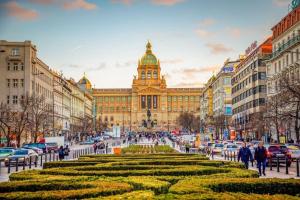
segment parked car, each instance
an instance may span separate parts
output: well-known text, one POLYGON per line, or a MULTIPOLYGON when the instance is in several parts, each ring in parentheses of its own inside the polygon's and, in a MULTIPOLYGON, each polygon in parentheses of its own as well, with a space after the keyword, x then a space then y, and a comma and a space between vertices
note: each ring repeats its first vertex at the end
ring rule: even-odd
POLYGON ((80 142, 80 145, 91 145, 95 143, 95 141, 91 139, 89 140, 88 140, 80 142))
POLYGON ((292 160, 294 160, 298 158, 300 158, 300 147, 295 145, 289 144, 285 145, 287 146, 288 150, 291 155, 292 160))
POLYGON ((212 145, 212 152, 215 154, 221 154, 223 150, 224 145, 220 143, 219 143, 212 145))
POLYGON ((44 143, 29 143, 31 144, 26 144, 22 146, 25 147, 30 147, 28 148, 32 147, 35 147, 43 150, 43 153, 47 153, 48 152, 47 145, 44 143))
POLYGON ((57 143, 55 142, 48 142, 50 143, 46 143, 47 147, 47 149, 48 153, 52 152, 56 152, 54 153, 58 152, 58 150, 59 148, 57 143))
POLYGON ((277 156, 279 160, 279 163, 286 163, 286 156, 288 159, 287 165, 290 166, 292 161, 291 156, 291 155, 288 150, 287 146, 283 145, 275 144, 273 145, 269 145, 267 148, 267 165, 278 162, 277 161, 277 156))
POLYGON ((231 144, 233 143, 224 145, 223 151, 222 152, 222 156, 226 155, 224 154, 227 153, 232 154, 230 153, 234 154, 234 151, 237 156, 239 147, 235 144, 231 144))
POLYGON ((28 165, 28 164, 30 160, 30 156, 33 162, 38 155, 34 150, 30 149, 19 148, 21 149, 16 149, 12 155, 7 157, 5 160, 5 166, 8 166, 10 159, 10 164, 12 165, 16 165, 16 161, 18 160, 18 165, 24 165, 22 164, 28 165))
POLYGON ((25 149, 32 149, 33 150, 39 155, 43 154, 43 150, 39 148, 33 147, 22 147, 25 149))
POLYGON ((9 156, 13 154, 14 150, 15 149, 11 149, 1 148, 0 151, 0 160, 3 160, 9 156))

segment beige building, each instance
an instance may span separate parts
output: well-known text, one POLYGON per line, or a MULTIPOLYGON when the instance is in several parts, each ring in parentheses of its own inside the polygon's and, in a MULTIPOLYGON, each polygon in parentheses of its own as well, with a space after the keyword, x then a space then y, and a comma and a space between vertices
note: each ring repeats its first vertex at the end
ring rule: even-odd
POLYGON ((266 60, 269 59, 272 51, 272 42, 270 37, 259 46, 255 41, 251 46, 246 52, 245 58, 239 63, 235 69, 234 74, 232 78, 232 94, 233 114, 232 119, 234 128, 237 134, 238 138, 260 139, 263 135, 263 128, 258 127, 259 123, 258 119, 263 116, 265 106, 266 102, 266 60))
MULTIPOLYGON (((267 92, 269 98, 274 97, 282 92, 280 85, 280 79, 283 74, 289 74, 291 79, 298 81, 300 80, 300 20, 300 6, 296 5, 293 9, 272 28, 273 34, 272 46, 273 48, 273 53, 267 68, 267 74, 268 78, 267 83, 267 92)), ((296 142, 295 125, 294 120, 284 120, 279 124, 280 133, 288 140, 292 139, 296 142)), ((274 140, 277 140, 277 132, 274 124, 273 124, 270 131, 271 131, 274 140)), ((288 109, 293 110, 293 107, 288 109)))
POLYGON ((200 106, 200 102, 199 97, 201 92, 201 88, 167 88, 167 85, 165 77, 161 75, 161 71, 160 62, 152 52, 152 45, 148 42, 146 47, 146 51, 143 57, 138 61, 137 76, 134 76, 131 88, 101 89, 93 89, 93 97, 95 98, 96 108, 96 115, 97 122, 105 123, 110 127, 117 125, 121 126, 121 131, 141 131, 146 130, 143 126, 145 119, 147 122, 147 110, 151 110, 151 120, 154 126, 152 130, 162 131, 161 130, 169 131, 181 128, 176 125, 176 118, 183 112, 191 112, 199 116, 200 106))

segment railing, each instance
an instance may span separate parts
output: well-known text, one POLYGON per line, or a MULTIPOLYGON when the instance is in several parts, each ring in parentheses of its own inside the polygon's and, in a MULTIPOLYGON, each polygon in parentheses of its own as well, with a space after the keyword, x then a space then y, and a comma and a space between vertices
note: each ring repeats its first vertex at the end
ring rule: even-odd
POLYGON ((278 56, 284 51, 294 45, 300 42, 300 35, 296 36, 289 40, 284 44, 279 47, 279 49, 274 52, 273 51, 272 58, 270 59, 274 59, 278 56))

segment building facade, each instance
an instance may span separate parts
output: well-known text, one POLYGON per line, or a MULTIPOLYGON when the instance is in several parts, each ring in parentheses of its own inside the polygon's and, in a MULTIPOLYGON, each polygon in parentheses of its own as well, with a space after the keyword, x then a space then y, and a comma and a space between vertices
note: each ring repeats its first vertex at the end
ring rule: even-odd
POLYGON ((244 59, 238 64, 234 72, 232 79, 232 94, 233 114, 232 118, 234 127, 237 134, 237 138, 261 139, 263 132, 263 128, 258 126, 260 123, 259 119, 263 117, 266 101, 266 61, 269 59, 272 52, 272 39, 268 38, 267 40, 258 46, 255 41, 246 51, 246 54, 244 59))
POLYGON ((93 89, 93 97, 95 98, 96 110, 96 116, 97 122, 105 123, 109 127, 116 125, 120 126, 122 131, 142 131, 146 130, 143 125, 147 118, 147 111, 150 110, 151 114, 151 119, 153 123, 153 130, 161 131, 162 130, 169 131, 180 128, 176 122, 178 116, 183 112, 191 112, 199 116, 200 106, 200 102, 199 97, 201 92, 201 88, 167 88, 167 85, 165 77, 161 75, 161 71, 160 62, 152 52, 152 45, 148 42, 146 46, 146 51, 143 57, 138 61, 137 76, 134 77, 131 88, 107 89, 93 89))
MULTIPOLYGON (((290 74, 290 80, 295 79, 299 84, 300 76, 300 13, 300 6, 297 5, 282 19, 272 28, 273 34, 272 44, 273 48, 273 53, 269 63, 268 64, 267 73, 268 79, 267 84, 268 98, 271 100, 272 97, 276 98, 276 95, 280 95, 282 91, 280 84, 281 79, 282 75, 286 74, 290 74)), ((295 120, 289 119, 291 120, 280 120, 279 129, 281 136, 285 136, 287 141, 288 140, 292 139, 296 142, 295 124, 295 120)), ((274 140, 277 140, 277 131, 273 125, 270 130, 274 140)), ((292 110, 295 108, 288 108, 292 110)), ((280 109, 286 109, 285 107, 280 109)))
POLYGON ((212 83, 212 90, 213 96, 212 94, 213 104, 213 117, 214 125, 216 129, 216 135, 221 139, 225 138, 227 139, 229 135, 229 125, 231 124, 232 110, 231 86, 231 77, 232 79, 234 69, 239 62, 239 60, 235 61, 232 61, 226 60, 223 67, 221 69, 217 74, 214 81, 212 83))

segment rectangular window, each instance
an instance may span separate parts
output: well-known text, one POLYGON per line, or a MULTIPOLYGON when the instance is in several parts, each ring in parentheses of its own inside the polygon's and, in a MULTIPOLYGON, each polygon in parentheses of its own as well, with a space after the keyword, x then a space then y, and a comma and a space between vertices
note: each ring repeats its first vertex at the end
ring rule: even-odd
POLYGON ((20 79, 20 83, 21 87, 24 87, 24 79, 20 79))
POLYGON ((10 79, 7 79, 7 87, 10 87, 10 79))
POLYGON ((14 63, 13 68, 14 71, 17 71, 18 69, 18 63, 14 63))
POLYGON ((21 63, 20 67, 23 72, 24 70, 24 63, 21 63))
POLYGON ((122 102, 126 102, 126 97, 122 97, 122 102))
POLYGON ((141 97, 141 105, 142 109, 145 109, 146 107, 146 97, 147 96, 143 95, 141 97))
POLYGON ((98 97, 98 102, 103 102, 103 97, 98 97))
POLYGON ((18 96, 14 95, 13 98, 13 102, 11 103, 15 104, 18 104, 18 96))
POLYGON ((112 104, 115 100, 115 98, 114 97, 110 97, 110 102, 112 102, 112 104))
POLYGON ((156 109, 157 109, 157 95, 154 95, 153 98, 153 108, 156 109))
POLYGON ((10 104, 10 96, 7 96, 7 104, 10 104))
POLYGON ((185 100, 186 102, 190 99, 189 98, 188 96, 185 96, 185 100))
POLYGON ((18 79, 13 79, 13 86, 14 88, 18 87, 18 79))
POLYGON ((171 96, 168 96, 168 102, 171 102, 171 96))
POLYGON ((19 56, 20 54, 20 50, 17 48, 13 48, 11 52, 11 55, 14 56, 19 56))
POLYGON ((150 109, 151 109, 151 96, 149 96, 151 95, 147 96, 147 108, 150 109))
POLYGON ((7 66, 7 70, 10 71, 10 63, 8 61, 7 66))
POLYGON ((175 95, 173 98, 174 103, 175 102, 177 102, 177 97, 175 95))

